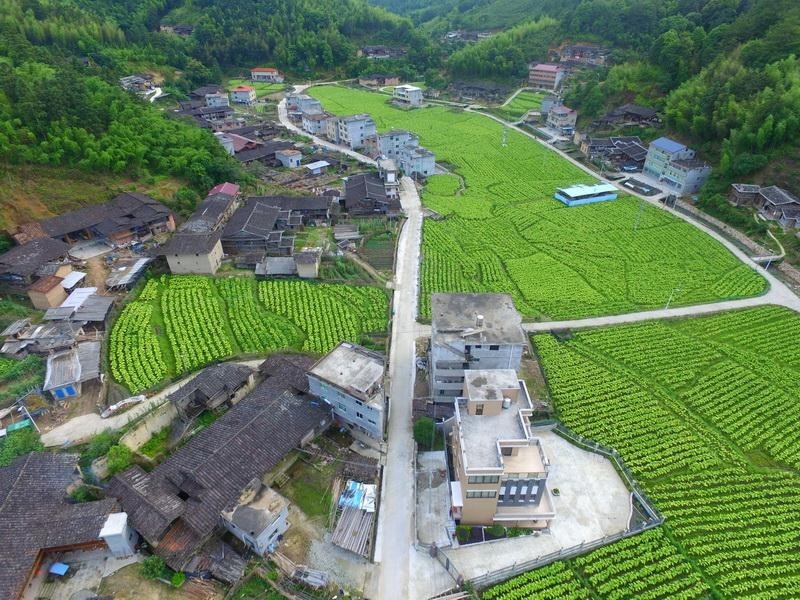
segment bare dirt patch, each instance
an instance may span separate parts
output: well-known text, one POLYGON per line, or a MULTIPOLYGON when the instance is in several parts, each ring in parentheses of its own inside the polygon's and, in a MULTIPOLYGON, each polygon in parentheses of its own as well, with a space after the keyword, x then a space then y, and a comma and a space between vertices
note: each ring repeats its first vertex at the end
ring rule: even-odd
MULTIPOLYGON (((181 589, 175 589, 161 582, 144 579, 139 573, 139 565, 132 565, 124 568, 103 580, 98 590, 98 596, 111 596, 118 600, 195 600, 195 596, 181 589)), ((222 588, 217 585, 217 593, 210 597, 221 600, 224 596, 222 588)))

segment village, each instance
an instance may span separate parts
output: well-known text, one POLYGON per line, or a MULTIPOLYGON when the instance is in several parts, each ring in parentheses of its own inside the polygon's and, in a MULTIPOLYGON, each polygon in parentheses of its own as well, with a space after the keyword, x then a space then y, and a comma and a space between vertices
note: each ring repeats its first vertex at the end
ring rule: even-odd
MULTIPOLYGON (((290 85, 275 67, 254 66, 246 81, 198 88, 164 112, 204 128, 258 182, 247 188, 231 181, 214 184, 190 214, 181 215, 150 195, 127 190, 99 204, 18 225, 9 232, 15 246, 0 256, 2 292, 25 302, 29 310, 3 322, 2 360, 40 361, 42 376, 0 403, 0 444, 31 435, 48 451, 26 453, 1 467, 0 536, 9 543, 1 553, 0 597, 32 599, 125 597, 126 589, 177 590, 175 598, 212 599, 274 593, 290 598, 383 598, 405 572, 390 573, 392 561, 412 551, 416 572, 407 597, 467 598, 463 583, 484 587, 528 569, 655 528, 664 520, 616 450, 582 437, 557 421, 543 363, 531 342, 532 327, 509 292, 431 292, 429 318, 421 317, 419 288, 423 221, 446 218, 421 203, 429 177, 454 173, 454 167, 423 145, 424 133, 380 126, 376 114, 334 114, 303 85, 290 85), (208 335, 197 348, 181 347, 180 328, 190 337, 214 320, 234 343, 216 352, 208 335), (179 317, 178 299, 207 293, 215 307, 179 317), (351 335, 312 344, 314 329, 338 332, 333 321, 345 321, 351 335), (275 337, 261 349, 242 340, 260 327, 275 337), (276 306, 281 289, 288 289, 295 307, 276 306), (134 347, 141 353, 127 360, 116 349, 134 347), (236 315, 256 315, 242 326, 236 315)), ((433 106, 456 107, 502 123, 503 146, 509 128, 518 128, 596 180, 552 187, 547 196, 565 209, 615 201, 627 194, 674 209, 689 205, 712 171, 696 151, 663 134, 662 117, 653 109, 627 103, 579 128, 579 113, 565 105, 562 94, 572 72, 606 64, 610 51, 596 44, 576 43, 551 50, 548 62, 531 62, 526 87, 511 91, 478 82, 455 83, 443 94, 385 72, 348 80, 350 88, 382 95, 387 106, 413 114, 433 106), (504 111, 522 93, 533 100, 510 118, 504 111)), ((728 200, 787 230, 800 228, 800 199, 779 186, 733 183, 728 200)), ((148 102, 164 102, 161 88, 143 73, 120 79, 120 86, 148 102)), ((402 56, 403 48, 365 45, 360 54, 375 62, 402 56)), ((493 34, 457 30, 444 34, 448 43, 477 41, 493 34)), ((191 36, 191 27, 176 25, 168 33, 191 36)), ((569 329, 538 329, 570 339, 569 329)))

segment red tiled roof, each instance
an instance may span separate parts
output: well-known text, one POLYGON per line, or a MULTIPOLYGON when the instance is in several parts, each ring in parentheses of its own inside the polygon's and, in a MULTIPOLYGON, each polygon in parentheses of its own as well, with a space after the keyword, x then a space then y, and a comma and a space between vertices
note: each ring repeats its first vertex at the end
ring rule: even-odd
POLYGON ((540 71, 555 72, 561 69, 558 65, 543 63, 534 66, 533 69, 534 70, 540 71))
POLYGON ((254 87, 244 85, 241 85, 236 87, 231 91, 236 92, 254 91, 254 87))
POLYGON ((63 278, 53 275, 47 275, 39 279, 28 288, 28 291, 43 293, 47 293, 54 288, 60 285, 63 280, 63 278))
POLYGON ((207 195, 208 196, 215 194, 223 194, 231 196, 235 196, 239 194, 240 186, 236 184, 228 182, 224 182, 210 189, 207 195))
POLYGON ((256 67, 251 69, 251 72, 257 72, 274 73, 278 73, 277 69, 270 67, 256 67))

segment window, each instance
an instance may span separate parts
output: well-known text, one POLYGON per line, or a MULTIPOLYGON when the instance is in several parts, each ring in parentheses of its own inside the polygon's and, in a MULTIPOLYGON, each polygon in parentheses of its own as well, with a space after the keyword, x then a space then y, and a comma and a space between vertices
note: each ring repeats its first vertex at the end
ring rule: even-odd
POLYGON ((365 418, 363 417, 365 416, 361 413, 359 412, 356 412, 356 416, 361 419, 365 418))
POLYGON ((513 448, 509 447, 504 447, 500 449, 503 456, 512 456, 513 450, 513 448))
POLYGON ((499 483, 499 476, 493 475, 476 475, 468 477, 468 484, 493 483, 499 483))
POLYGON ((490 351, 498 351, 499 349, 499 345, 490 345, 489 348, 490 351))
POLYGON ((477 491, 467 491, 466 496, 468 498, 496 498, 496 491, 492 490, 483 490, 477 491))
POLYGON ((483 415, 484 411, 484 404, 476 404, 475 409, 475 414, 478 415, 483 415))

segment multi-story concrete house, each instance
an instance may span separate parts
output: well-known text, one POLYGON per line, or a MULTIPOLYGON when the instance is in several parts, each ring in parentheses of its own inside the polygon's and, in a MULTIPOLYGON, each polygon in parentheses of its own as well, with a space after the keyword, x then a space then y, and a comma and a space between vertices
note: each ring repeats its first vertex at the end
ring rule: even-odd
POLYGON ((566 135, 570 135, 574 132, 577 120, 578 112, 563 105, 559 105, 551 108, 547 116, 547 126, 558 131, 560 133, 566 135))
POLYGON ((214 93, 210 93, 205 95, 205 103, 206 107, 229 107, 229 98, 227 94, 220 92, 216 92, 214 93))
POLYGON ((710 167, 702 161, 697 159, 695 151, 678 142, 662 136, 650 143, 644 165, 643 173, 657 179, 679 195, 696 193, 705 182, 710 174, 710 167))
POLYGON ((371 156, 377 156, 382 155, 394 160, 398 160, 402 149, 407 145, 415 146, 419 146, 419 138, 415 135, 405 130, 394 129, 385 133, 374 136, 367 141, 366 146, 367 150, 371 156))
POLYGON ((288 515, 289 503, 285 498, 272 489, 263 485, 260 479, 254 478, 242 492, 241 497, 221 512, 222 522, 225 528, 260 556, 264 556, 275 549, 289 526, 288 515))
POLYGON ((541 63, 535 64, 533 63, 529 65, 529 85, 534 88, 555 91, 559 89, 562 81, 566 74, 566 70, 562 67, 558 65, 549 63, 541 63))
POLYGON ((352 149, 359 149, 364 147, 366 138, 376 135, 377 131, 375 121, 367 114, 356 114, 338 119, 338 131, 339 143, 346 145, 352 149))
POLYGON ((255 89, 251 86, 241 85, 231 89, 231 99, 234 103, 239 104, 251 105, 255 103, 257 99, 255 89))
POLYGON ((463 392, 465 370, 511 369, 515 371, 519 369, 522 356, 528 345, 527 338, 521 326, 521 319, 509 294, 434 293, 431 298, 432 330, 429 363, 431 389, 434 402, 451 402, 463 392))
POLYGON ((250 69, 251 76, 251 80, 255 82, 265 82, 280 83, 284 81, 284 77, 277 69, 270 67, 258 67, 250 69))
POLYGON ((336 419, 376 439, 383 439, 386 400, 383 387, 384 371, 384 360, 382 355, 352 343, 342 342, 328 354, 317 362, 308 372, 309 392, 321 398, 331 406, 336 419))
POLYGON ((339 144, 340 140, 339 125, 341 119, 337 117, 331 117, 324 122, 324 134, 331 142, 339 144))
POLYGON ((320 101, 306 94, 298 94, 294 93, 287 95, 286 99, 287 109, 290 115, 305 115, 320 114, 324 112, 320 101))
POLYGON ((306 114, 304 113, 301 118, 302 120, 302 126, 303 130, 313 135, 324 135, 326 132, 326 125, 327 121, 333 118, 328 115, 323 113, 317 114, 306 114))
POLYGON ((400 184, 399 177, 399 170, 394 160, 390 159, 380 159, 377 161, 380 176, 383 181, 387 198, 394 199, 399 198, 399 188, 400 184))
POLYGON ((404 173, 410 176, 422 176, 426 177, 435 173, 435 155, 428 150, 420 146, 408 144, 401 149, 398 158, 399 166, 404 173))
POLYGON ((393 99, 401 104, 412 107, 418 107, 422 105, 424 100, 422 88, 407 84, 395 86, 393 93, 393 99))
POLYGON ((461 397, 456 400, 454 417, 445 424, 449 429, 449 441, 452 452, 455 481, 451 482, 451 495, 454 517, 464 525, 500 525, 518 527, 546 528, 555 516, 553 500, 547 487, 549 462, 540 441, 532 434, 529 423, 532 407, 524 381, 518 380, 515 370, 500 369, 496 370, 466 370, 461 397))

